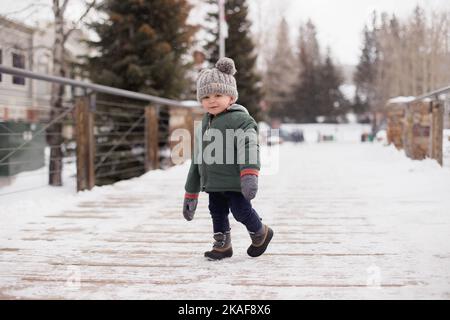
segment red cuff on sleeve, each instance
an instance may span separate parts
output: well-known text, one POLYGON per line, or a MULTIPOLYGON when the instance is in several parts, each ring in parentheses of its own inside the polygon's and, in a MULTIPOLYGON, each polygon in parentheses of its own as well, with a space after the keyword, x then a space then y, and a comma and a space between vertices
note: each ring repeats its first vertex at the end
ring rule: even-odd
POLYGON ((258 176, 259 174, 259 170, 255 169, 243 169, 240 173, 240 175, 241 177, 245 175, 254 175, 258 176))
POLYGON ((198 199, 199 194, 197 193, 188 193, 186 192, 185 194, 185 198, 188 199, 198 199))

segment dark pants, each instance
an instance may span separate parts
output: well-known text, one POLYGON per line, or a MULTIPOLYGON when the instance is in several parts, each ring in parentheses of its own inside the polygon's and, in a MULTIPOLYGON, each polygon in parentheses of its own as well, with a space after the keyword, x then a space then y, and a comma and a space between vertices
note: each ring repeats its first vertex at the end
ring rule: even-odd
POLYGON ((261 219, 253 208, 250 202, 243 196, 241 192, 236 192, 227 191, 223 192, 209 192, 209 208, 213 223, 213 227, 214 233, 221 232, 225 232, 230 230, 230 229, 228 216, 230 209, 235 219, 245 225, 248 231, 253 232, 259 231, 262 226, 261 219))

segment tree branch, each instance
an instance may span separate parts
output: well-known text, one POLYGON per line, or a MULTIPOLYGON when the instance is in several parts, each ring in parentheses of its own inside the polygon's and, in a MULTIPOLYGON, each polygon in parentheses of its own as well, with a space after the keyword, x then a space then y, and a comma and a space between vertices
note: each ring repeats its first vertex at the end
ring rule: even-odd
POLYGON ((33 3, 19 10, 9 12, 1 14, 3 15, 1 16, 5 16, 12 15, 24 12, 32 8, 39 7, 51 7, 47 4, 39 3, 33 3))
POLYGON ((55 17, 58 15, 59 15, 60 6, 59 5, 59 0, 53 0, 52 10, 53 10, 55 17))
POLYGON ((61 7, 61 10, 63 14, 65 13, 69 0, 64 0, 64 1, 61 7))
POLYGON ((90 3, 85 2, 86 6, 87 5, 86 9, 82 15, 80 17, 74 24, 74 27, 65 32, 63 36, 64 42, 65 42, 72 32, 77 29, 78 24, 82 22, 85 17, 87 16, 90 11, 96 4, 96 0, 92 0, 92 2, 90 3))

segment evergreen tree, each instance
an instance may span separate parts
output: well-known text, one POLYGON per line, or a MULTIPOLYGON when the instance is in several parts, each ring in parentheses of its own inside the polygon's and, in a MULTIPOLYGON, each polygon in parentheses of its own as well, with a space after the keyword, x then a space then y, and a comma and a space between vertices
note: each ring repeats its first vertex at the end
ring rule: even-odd
POLYGON ((321 115, 326 117, 327 121, 335 122, 337 120, 338 116, 344 114, 347 110, 348 103, 339 88, 343 82, 342 76, 332 61, 329 51, 323 64, 320 68, 319 77, 319 84, 320 90, 318 112, 321 115))
POLYGON ((376 95, 376 88, 378 57, 378 52, 376 40, 376 29, 370 30, 366 24, 364 31, 364 40, 360 58, 353 78, 356 88, 356 97, 358 97, 359 106, 355 109, 360 109, 360 111, 366 111, 363 109, 370 109, 374 107, 376 95))
POLYGON ((364 101, 361 97, 359 93, 356 93, 355 96, 354 100, 351 106, 352 111, 357 114, 361 114, 367 112, 369 108, 367 104, 367 101, 364 101))
POLYGON ((292 87, 295 81, 297 81, 298 64, 293 54, 290 42, 288 25, 284 17, 281 21, 278 29, 276 47, 274 52, 267 63, 267 70, 264 79, 264 90, 265 96, 270 108, 270 116, 275 117, 284 117, 290 105, 292 92, 292 87))
POLYGON ((320 74, 321 62, 319 46, 317 41, 316 32, 316 27, 310 19, 304 27, 302 24, 300 31, 299 51, 300 71, 298 85, 294 88, 292 104, 288 112, 291 119, 301 122, 316 122, 316 117, 320 115, 320 78, 320 74))
POLYGON ((191 7, 187 0, 106 0, 100 5, 99 10, 107 14, 106 20, 91 24, 91 28, 98 34, 100 41, 90 42, 91 46, 100 52, 98 56, 89 59, 88 67, 91 79, 95 82, 111 86, 168 98, 179 98, 186 86, 184 74, 187 68, 182 61, 182 56, 186 54, 196 30, 186 22, 191 7))
MULTIPOLYGON (((98 35, 100 40, 88 42, 98 52, 97 56, 89 58, 86 66, 93 82, 124 89, 153 95, 166 98, 178 99, 183 98, 182 94, 189 88, 185 75, 187 66, 182 60, 190 46, 196 28, 185 23, 191 8, 187 0, 105 0, 99 7, 100 11, 106 14, 106 19, 89 25, 98 35)), ((103 165, 96 168, 96 173, 105 177, 96 180, 97 184, 109 183, 143 173, 143 154, 133 152, 133 146, 142 146, 142 129, 130 126, 142 117, 143 109, 130 108, 126 113, 113 104, 122 103, 145 106, 146 102, 99 94, 99 101, 112 99, 113 105, 97 104, 97 111, 104 111, 98 118, 109 132, 132 132, 125 137, 126 142, 116 146, 114 153, 108 153, 114 141, 114 136, 109 136, 102 141, 104 145, 96 147, 98 154, 107 154, 100 160, 103 165), (125 159, 118 151, 131 154, 125 159), (130 172, 129 167, 137 169, 130 172), (131 162, 130 157, 135 158, 131 162)), ((164 149, 168 144, 169 111, 167 106, 162 106, 159 110, 158 118, 159 128, 159 147, 164 149)), ((167 162, 162 153, 159 159, 161 163, 167 162)))
MULTIPOLYGON (((255 66, 257 57, 254 51, 254 46, 250 32, 251 23, 248 18, 248 5, 246 0, 227 0, 225 3, 225 16, 228 27, 228 36, 225 40, 225 56, 232 58, 235 62, 237 72, 235 76, 238 88, 239 96, 237 103, 241 104, 247 108, 252 116, 258 121, 261 117, 259 110, 259 104, 262 98, 261 87, 261 77, 256 73, 255 66)), ((209 56, 209 60, 213 66, 219 58, 218 8, 216 0, 208 0, 209 3, 218 10, 208 13, 208 19, 215 27, 209 31, 213 38, 206 46, 209 56)))

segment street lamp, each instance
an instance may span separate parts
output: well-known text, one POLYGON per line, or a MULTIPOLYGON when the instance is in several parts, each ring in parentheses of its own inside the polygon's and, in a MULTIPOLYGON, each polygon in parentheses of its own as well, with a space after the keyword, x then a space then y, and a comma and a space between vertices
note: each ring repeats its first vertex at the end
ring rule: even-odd
POLYGON ((219 58, 221 58, 225 56, 225 40, 228 36, 228 29, 227 24, 225 18, 225 0, 218 0, 219 12, 219 58))

